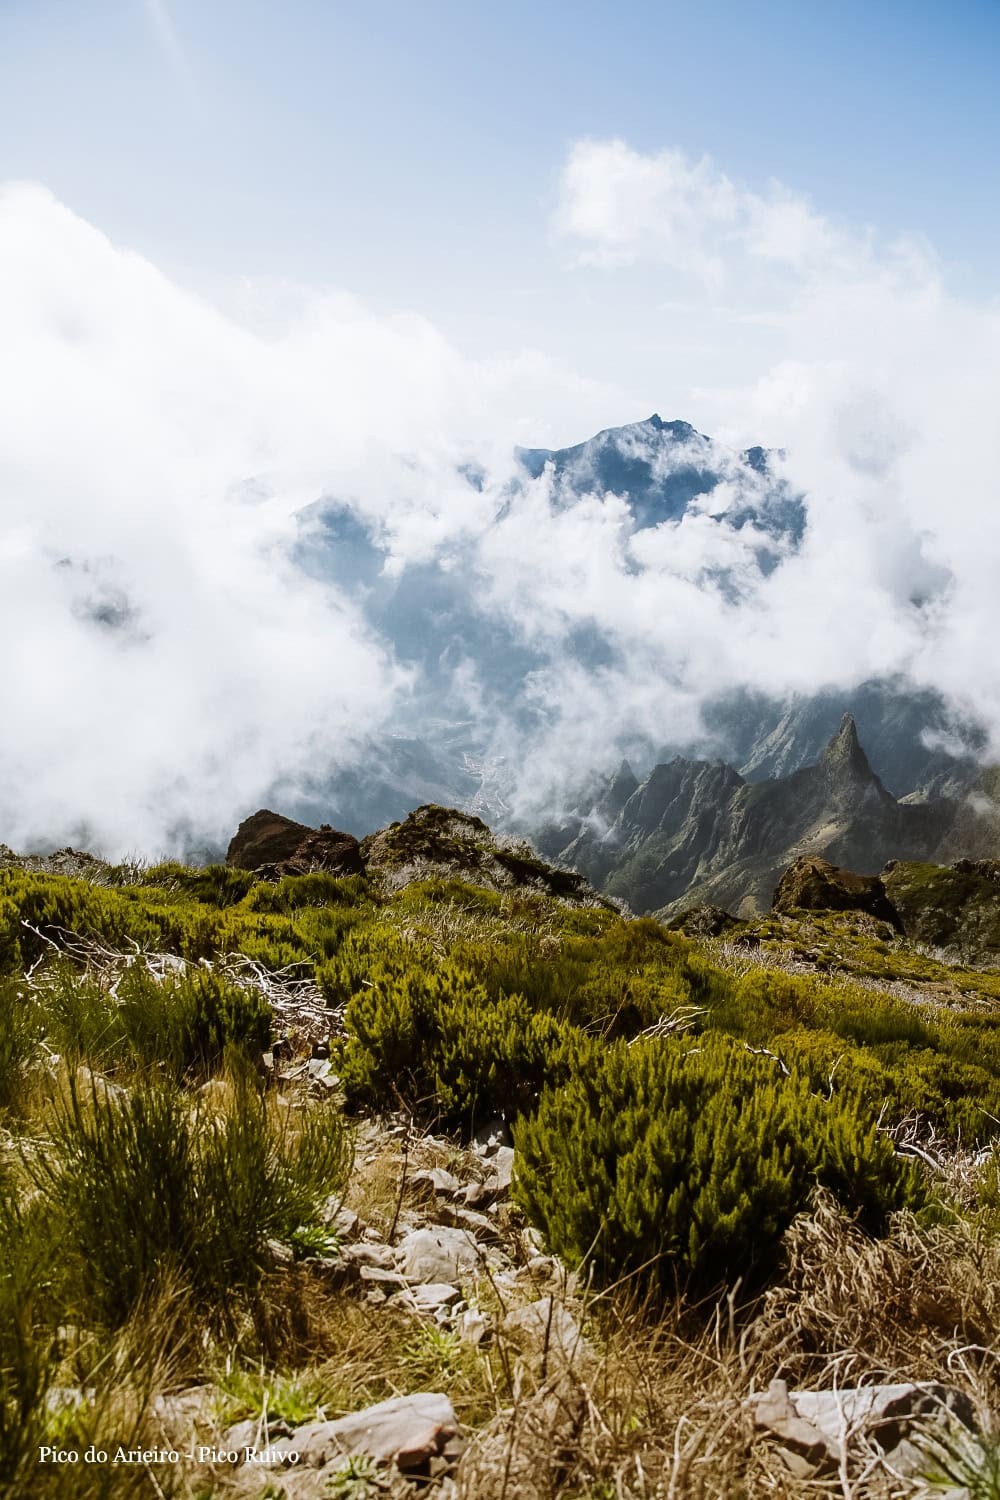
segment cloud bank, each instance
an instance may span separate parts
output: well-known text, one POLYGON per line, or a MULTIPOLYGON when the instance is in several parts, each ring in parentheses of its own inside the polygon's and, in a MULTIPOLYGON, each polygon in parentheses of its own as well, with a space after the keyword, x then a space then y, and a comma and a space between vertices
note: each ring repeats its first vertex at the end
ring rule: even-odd
POLYGON ((782 694, 901 673, 983 720, 1000 756, 1000 679, 991 666, 1000 623, 1000 439, 994 413, 1000 378, 1000 312, 961 301, 919 237, 891 242, 835 224, 784 186, 744 189, 711 164, 668 151, 646 156, 619 142, 581 142, 565 162, 554 223, 577 274, 600 277, 604 296, 641 267, 656 269, 666 296, 741 304, 776 327, 779 349, 748 387, 726 385, 726 340, 740 337, 740 317, 721 325, 717 387, 690 392, 692 419, 736 449, 759 442, 785 449, 784 478, 807 499, 802 543, 782 542, 763 568, 759 528, 726 520, 746 500, 747 473, 733 459, 720 487, 677 519, 640 527, 625 495, 562 488, 549 471, 531 480, 516 468, 510 450, 575 422, 580 439, 606 424, 619 394, 537 353, 473 361, 418 315, 379 316, 350 297, 303 293, 285 318, 263 329, 197 300, 32 185, 0 192, 0 617, 6 648, 0 659, 0 837, 16 846, 73 836, 113 852, 175 848, 191 835, 219 839, 273 787, 365 765, 372 743, 427 709, 420 668, 373 604, 418 575, 441 579, 449 677, 434 684, 438 715, 474 715, 483 742, 518 766, 521 801, 536 803, 615 758, 625 743, 695 738, 704 702, 737 686, 782 694), (378 565, 373 579, 336 565, 337 537, 319 526, 332 504, 353 517, 378 565), (504 702, 468 623, 487 621, 525 662, 504 702), (330 568, 301 566, 304 543, 329 552, 330 568))

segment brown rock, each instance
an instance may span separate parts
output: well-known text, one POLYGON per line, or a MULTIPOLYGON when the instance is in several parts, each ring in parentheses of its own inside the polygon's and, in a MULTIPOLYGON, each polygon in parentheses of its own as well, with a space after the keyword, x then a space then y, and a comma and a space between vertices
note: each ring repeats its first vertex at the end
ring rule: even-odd
POLYGON ((227 849, 226 864, 253 871, 263 865, 274 863, 290 858, 302 842, 312 831, 309 827, 266 809, 262 809, 241 823, 227 849))
POLYGON ((889 899, 882 881, 878 876, 861 875, 833 865, 818 856, 804 856, 796 860, 783 874, 774 892, 772 910, 787 914, 796 910, 863 911, 899 929, 901 925, 898 914, 889 899))
POLYGON ((257 872, 271 878, 322 871, 339 876, 363 873, 364 867, 358 842, 352 835, 324 826, 317 830, 263 808, 242 822, 230 843, 226 856, 228 865, 257 872))

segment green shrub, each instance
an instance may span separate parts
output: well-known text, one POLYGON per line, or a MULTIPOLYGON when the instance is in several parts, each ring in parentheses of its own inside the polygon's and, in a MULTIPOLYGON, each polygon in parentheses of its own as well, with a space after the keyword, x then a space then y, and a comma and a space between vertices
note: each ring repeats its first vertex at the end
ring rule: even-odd
POLYGON ((256 878, 253 872, 231 867, 224 864, 214 864, 203 867, 189 867, 176 862, 168 862, 152 867, 144 873, 142 884, 176 891, 188 899, 220 908, 238 904, 252 891, 256 878))
POLYGON ((872 1047, 855 1045, 830 1030, 801 1028, 784 1034, 773 1044, 785 1062, 808 1074, 813 1089, 825 1094, 846 1092, 862 1099, 874 1110, 884 1110, 886 1124, 891 1125, 916 1112, 938 1133, 969 1146, 992 1138, 1000 1127, 1000 1073, 982 1062, 965 1061, 945 1051, 929 1047, 917 1048, 891 1042, 872 1047))
POLYGON ((294 892, 285 891, 281 910, 252 910, 254 894, 231 904, 247 872, 228 872, 225 867, 213 867, 220 875, 170 866, 159 870, 179 870, 188 877, 189 892, 181 888, 172 874, 170 886, 134 885, 112 888, 64 877, 14 871, 0 872, 0 973, 48 957, 72 936, 119 952, 142 950, 173 952, 195 962, 224 953, 242 952, 273 971, 300 963, 310 973, 315 960, 330 956, 339 947, 345 927, 356 918, 349 910, 315 904, 316 889, 299 903, 294 892), (224 889, 229 874, 240 877, 234 890, 224 889), (212 905, 213 893, 230 904, 212 905))
POLYGON ((288 914, 309 907, 332 907, 351 908, 362 904, 368 896, 367 882, 363 876, 337 877, 327 872, 315 872, 307 875, 286 877, 276 882, 258 882, 249 893, 243 904, 246 910, 252 912, 288 914))
POLYGON ((532 1106, 543 1086, 566 1075, 572 1055, 585 1043, 582 1034, 548 1014, 535 1012, 521 995, 492 1000, 472 975, 445 962, 435 974, 416 969, 357 992, 346 1007, 348 1037, 337 1062, 349 1105, 389 1109, 404 1105, 428 1118, 468 1128, 501 1112, 511 1117, 532 1106))
POLYGON ((271 1043, 272 1009, 259 990, 239 986, 210 969, 196 968, 179 978, 158 982, 142 967, 132 967, 118 989, 121 1020, 130 1047, 137 1061, 153 1064, 160 1060, 179 1075, 194 1070, 206 1072, 217 1070, 231 1047, 258 1058, 271 1043))
POLYGON ((58 1270, 71 1313, 117 1327, 167 1277, 175 1277, 190 1288, 195 1312, 219 1323, 237 1316, 241 1294, 252 1296, 259 1283, 269 1237, 288 1241, 297 1232, 319 1224, 325 1198, 342 1190, 351 1164, 350 1142, 337 1111, 331 1107, 291 1113, 272 1104, 249 1077, 237 1072, 219 1099, 194 1104, 178 1087, 162 1080, 140 1081, 131 1091, 113 1090, 95 1080, 90 1088, 71 1082, 55 1106, 48 1140, 24 1156, 22 1167, 38 1194, 34 1210, 46 1220, 59 1254, 58 1270))
POLYGON ((522 994, 534 1009, 550 1011, 559 1018, 605 1035, 633 1035, 681 1006, 703 1007, 720 1001, 731 989, 733 982, 705 960, 686 939, 670 932, 649 918, 635 921, 606 921, 598 932, 561 931, 554 942, 530 932, 491 934, 488 939, 457 942, 449 953, 455 962, 474 971, 492 999, 511 993, 522 994))
POLYGON ((162 1067, 177 1078, 193 1072, 206 1073, 219 1069, 228 1050, 236 1049, 251 1057, 259 1057, 271 1041, 272 1009, 258 989, 240 987, 212 969, 200 967, 159 980, 141 962, 131 966, 113 982, 87 975, 65 961, 52 967, 43 993, 49 1040, 59 1053, 106 1068, 123 1066, 162 1067))
POLYGON ((778 1240, 818 1183, 828 1187, 873 1233, 883 1230, 888 1212, 918 1200, 915 1170, 894 1157, 890 1143, 877 1133, 872 1117, 850 1099, 818 1100, 803 1073, 785 1077, 771 1058, 752 1054, 726 1037, 705 1036, 696 1050, 689 1041, 618 1043, 593 1051, 562 1088, 545 1091, 537 1113, 517 1127, 517 1198, 555 1250, 574 1265, 591 1255, 597 1276, 606 1284, 632 1272, 672 1290, 678 1284, 700 1292, 743 1278, 745 1284, 762 1281, 773 1271, 778 1240))
POLYGON ((45 1393, 55 1374, 54 1335, 46 1335, 37 1327, 39 1290, 44 1285, 47 1247, 24 1207, 23 1194, 0 1163, 0 1282, 0 1495, 16 1494, 13 1484, 17 1476, 37 1454, 37 1443, 44 1441, 45 1393))
POLYGON ((36 1055, 43 1028, 36 1000, 25 984, 12 977, 0 980, 0 1116, 20 1113, 29 1088, 31 1064, 36 1055))

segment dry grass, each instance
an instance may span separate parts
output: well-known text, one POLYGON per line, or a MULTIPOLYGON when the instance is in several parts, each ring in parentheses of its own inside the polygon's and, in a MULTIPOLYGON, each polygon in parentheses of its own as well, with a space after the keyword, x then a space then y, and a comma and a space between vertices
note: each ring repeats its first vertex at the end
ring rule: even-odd
MULTIPOLYGON (((976 1473, 990 1473, 990 1415, 1000 1402, 1000 1247, 986 1230, 965 1224, 924 1230, 905 1217, 888 1240, 873 1243, 841 1216, 829 1200, 821 1199, 814 1213, 797 1221, 787 1238, 788 1271, 782 1285, 753 1309, 740 1309, 735 1299, 699 1314, 678 1305, 657 1317, 619 1293, 593 1301, 587 1311, 596 1349, 594 1360, 539 1384, 520 1356, 515 1356, 515 1401, 475 1436, 455 1478, 456 1500, 755 1500, 759 1497, 841 1496, 843 1500, 874 1500, 943 1493, 916 1479, 893 1478, 862 1432, 848 1432, 841 1472, 828 1478, 797 1479, 788 1470, 776 1446, 756 1435, 744 1400, 781 1376, 794 1388, 841 1389, 855 1385, 915 1380, 942 1381, 971 1397, 986 1440, 961 1435, 945 1448, 966 1447, 976 1473)), ((1000 1489, 984 1488, 968 1494, 995 1498, 1000 1489)), ((933 1454, 935 1438, 928 1432, 925 1446, 933 1454)))
MULTIPOLYGON (((785 1241, 787 1263, 781 1285, 753 1307, 740 1307, 738 1296, 695 1310, 680 1303, 655 1312, 623 1288, 593 1297, 564 1279, 546 1285, 584 1331, 585 1339, 567 1361, 503 1333, 500 1297, 480 1299, 494 1311, 495 1335, 482 1348, 463 1343, 459 1335, 334 1288, 309 1263, 276 1271, 268 1301, 282 1312, 282 1359, 277 1369, 242 1367, 231 1351, 225 1374, 211 1350, 187 1381, 215 1374, 217 1428, 200 1427, 202 1442, 242 1416, 259 1417, 279 1387, 285 1404, 298 1396, 311 1415, 331 1417, 410 1390, 449 1391, 469 1434, 467 1450, 454 1474, 422 1491, 435 1500, 795 1500, 826 1495, 848 1500, 896 1500, 939 1493, 913 1480, 893 1480, 860 1433, 849 1434, 842 1471, 821 1480, 793 1478, 776 1447, 755 1435, 745 1399, 779 1376, 796 1388, 829 1389, 896 1380, 943 1380, 973 1398, 985 1432, 1000 1400, 1000 1246, 985 1228, 963 1223, 926 1229, 904 1216, 886 1241, 867 1240, 826 1198, 795 1223, 785 1241)), ((179 1496, 263 1498, 268 1483, 288 1500, 335 1493, 324 1477, 182 1469, 171 1474, 179 1496)), ((107 1417, 158 1440, 170 1429, 152 1418, 156 1389, 177 1389, 185 1375, 124 1344, 118 1354, 143 1372, 140 1389, 119 1370, 110 1384, 133 1407, 87 1419, 92 1430, 107 1430, 107 1417)), ((155 1351, 171 1341, 153 1335, 177 1317, 177 1307, 165 1307, 143 1325, 144 1348, 155 1351)), ((986 1472, 989 1443, 964 1439, 968 1462, 986 1472)), ((344 1490, 352 1499, 409 1493, 394 1479, 383 1488, 344 1490)), ((388 1149, 378 1160, 399 1163, 402 1152, 388 1149)), ((67 1363, 60 1378, 71 1384, 78 1373, 67 1363)), ((392 1178, 388 1172, 381 1200, 388 1207, 392 1178)))

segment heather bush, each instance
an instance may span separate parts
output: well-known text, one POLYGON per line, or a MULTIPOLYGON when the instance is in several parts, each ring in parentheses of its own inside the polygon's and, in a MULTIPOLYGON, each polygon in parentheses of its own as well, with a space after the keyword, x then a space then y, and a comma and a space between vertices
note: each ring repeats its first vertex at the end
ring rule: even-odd
POLYGON ((178 893, 181 897, 220 908, 237 904, 244 899, 253 888, 256 878, 253 872, 217 863, 202 867, 189 867, 173 861, 153 866, 144 872, 142 884, 178 893))
POLYGON ((223 1325, 238 1314, 241 1298, 253 1298, 267 1260, 267 1239, 289 1240, 297 1232, 318 1224, 324 1200, 343 1189, 351 1162, 350 1138, 333 1106, 303 1110, 294 1121, 237 1068, 219 1099, 195 1100, 164 1079, 139 1080, 128 1092, 93 1080, 88 1087, 72 1078, 54 1104, 46 1139, 23 1156, 22 1168, 35 1193, 32 1212, 47 1225, 60 1260, 53 1274, 71 1313, 116 1327, 169 1276, 188 1286, 195 1310, 223 1325))
POLYGON ((752 1053, 729 1038, 705 1035, 696 1048, 686 1039, 613 1044, 591 1051, 561 1087, 545 1090, 536 1114, 519 1125, 515 1137, 519 1155, 516 1196, 555 1250, 575 1266, 589 1258, 600 1281, 608 1283, 633 1273, 670 1291, 679 1286, 699 1293, 737 1280, 761 1282, 775 1271, 778 1242, 794 1216, 806 1207, 816 1185, 824 1186, 873 1233, 883 1231, 890 1211, 919 1201, 915 1169, 894 1156, 891 1143, 877 1131, 873 1115, 852 1097, 817 1098, 805 1073, 784 1074, 772 1058, 752 1053))
POLYGON ((434 973, 417 968, 376 981, 354 994, 346 1007, 347 1038, 337 1063, 349 1105, 388 1109, 403 1105, 429 1118, 468 1128, 501 1112, 511 1117, 532 1106, 544 1084, 566 1077, 572 1059, 585 1043, 582 1034, 546 1013, 533 1010, 523 996, 507 995, 493 1001, 472 975, 444 961, 434 973))
POLYGON ((41 991, 49 1041, 59 1053, 103 1067, 161 1067, 177 1078, 193 1072, 208 1073, 220 1067, 228 1049, 237 1049, 249 1057, 258 1057, 270 1045, 272 1010, 258 989, 241 987, 212 969, 201 966, 158 979, 140 962, 113 977, 82 973, 66 961, 50 967, 41 991))

